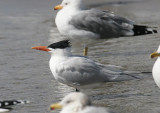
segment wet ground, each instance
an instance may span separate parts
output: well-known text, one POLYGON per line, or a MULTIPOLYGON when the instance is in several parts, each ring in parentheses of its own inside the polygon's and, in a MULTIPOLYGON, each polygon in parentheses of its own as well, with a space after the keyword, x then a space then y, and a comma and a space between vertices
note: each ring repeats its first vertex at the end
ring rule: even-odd
MULTIPOLYGON (((16 0, 1 0, 0 3, 0 72, 0 99, 20 99, 29 100, 32 102, 26 105, 16 106, 12 112, 13 113, 49 113, 48 107, 52 103, 59 101, 62 97, 70 92, 74 91, 74 89, 63 85, 55 81, 48 67, 48 63, 50 56, 48 53, 32 50, 31 47, 41 45, 47 45, 55 40, 60 40, 61 37, 58 32, 54 23, 54 19, 57 12, 51 9, 62 1, 56 0, 16 0)), ((73 54, 82 54, 84 42, 89 46, 89 51, 88 56, 100 63, 118 65, 124 67, 124 70, 132 71, 151 72, 155 59, 150 59, 149 55, 158 48, 160 41, 160 35, 158 34, 149 35, 133 37, 124 37, 111 39, 95 40, 82 40, 73 44, 73 54)), ((160 89, 155 85, 151 73, 144 78, 127 81, 112 83, 107 83, 99 88, 83 90, 85 92, 89 92, 88 94, 96 105, 105 106, 120 113, 159 113, 160 109, 159 107, 160 101, 160 89)), ((159 26, 160 24, 159 17, 160 19, 160 13, 159 0, 125 0, 117 2, 117 0, 93 0, 87 0, 85 3, 87 7, 94 7, 105 10, 112 10, 117 14, 132 19, 137 23, 144 24, 155 25, 159 26)), ((60 111, 55 111, 53 112, 57 113, 60 111)))

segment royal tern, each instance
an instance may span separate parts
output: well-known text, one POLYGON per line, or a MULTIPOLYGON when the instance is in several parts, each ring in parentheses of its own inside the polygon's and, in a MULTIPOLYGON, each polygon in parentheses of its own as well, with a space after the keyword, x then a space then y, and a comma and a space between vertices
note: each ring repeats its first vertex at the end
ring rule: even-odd
POLYGON ((114 37, 131 36, 143 35, 148 34, 157 33, 157 29, 156 31, 154 27, 153 28, 148 26, 142 25, 138 25, 136 24, 132 21, 126 18, 119 16, 116 15, 108 11, 103 11, 95 9, 92 9, 86 10, 83 8, 83 4, 82 0, 63 0, 61 4, 54 7, 55 10, 60 10, 57 14, 55 20, 56 25, 60 33, 60 34, 65 35, 72 38, 72 37, 87 38, 110 38, 114 37))
POLYGON ((154 80, 158 87, 160 88, 160 45, 158 49, 156 52, 155 52, 151 54, 151 58, 155 58, 158 57, 156 61, 153 66, 152 73, 154 80))
POLYGON ((79 89, 80 88, 84 88, 90 86, 88 87, 94 86, 96 82, 97 83, 96 86, 100 83, 115 81, 119 79, 127 79, 126 74, 119 68, 121 67, 110 65, 105 65, 95 62, 87 57, 86 56, 82 56, 72 55, 71 50, 71 45, 69 40, 64 40, 57 42, 50 45, 48 47, 44 46, 40 46, 32 47, 32 49, 34 49, 44 51, 51 53, 51 58, 49 62, 49 65, 52 73, 55 79, 60 82, 69 86, 71 86, 79 89))
POLYGON ((4 113, 10 111, 12 108, 9 107, 15 105, 20 104, 25 104, 29 103, 29 101, 17 100, 2 100, 4 101, 0 100, 0 113, 4 113))
POLYGON ((98 107, 91 105, 91 101, 89 100, 88 96, 87 96, 83 93, 78 92, 74 92, 72 93, 71 93, 64 97, 61 102, 60 102, 56 104, 52 104, 50 107, 51 110, 57 109, 61 109, 62 107, 62 111, 59 113, 115 113, 113 112, 112 112, 106 108, 104 107, 98 107))

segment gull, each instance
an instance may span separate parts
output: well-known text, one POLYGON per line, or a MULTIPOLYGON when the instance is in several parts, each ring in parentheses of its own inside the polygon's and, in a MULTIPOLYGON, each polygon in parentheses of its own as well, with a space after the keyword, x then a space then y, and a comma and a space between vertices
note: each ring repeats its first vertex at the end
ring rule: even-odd
POLYGON ((87 95, 83 94, 85 93, 77 92, 73 92, 69 94, 62 99, 62 101, 56 104, 54 104, 50 105, 50 109, 52 110, 57 109, 61 109, 62 107, 62 111, 59 113, 114 113, 116 112, 111 112, 111 111, 104 107, 98 107, 91 105, 91 102, 87 95))
POLYGON ((17 100, 0 100, 0 113, 1 113, 9 112, 12 108, 9 107, 15 105, 20 104, 25 104, 29 103, 29 101, 17 100))
POLYGON ((158 57, 156 61, 153 66, 152 73, 154 80, 158 87, 160 88, 160 45, 158 49, 156 52, 155 52, 151 54, 151 58, 155 58, 158 57))
POLYGON ((72 55, 71 50, 71 45, 69 40, 61 40, 63 41, 56 42, 48 46, 40 46, 32 47, 32 49, 34 49, 44 51, 51 53, 51 58, 49 62, 50 69, 55 79, 56 80, 62 83, 72 87, 79 88, 87 88, 92 86, 92 84, 94 88, 96 86, 100 83, 115 81, 118 80, 115 78, 118 78, 123 79, 123 78, 127 79, 126 75, 125 77, 125 72, 122 71, 119 66, 109 65, 104 65, 96 62, 92 60, 85 56, 72 55), (120 77, 119 78, 120 75, 124 75, 120 77))
POLYGON ((132 21, 126 18, 119 16, 118 16, 113 13, 109 11, 103 11, 95 9, 90 9, 86 10, 84 9, 82 0, 63 0, 61 4, 54 7, 55 10, 60 10, 57 14, 55 20, 56 25, 60 33, 61 34, 66 36, 70 38, 76 38, 74 37, 83 38, 113 38, 127 36, 132 36, 143 35, 148 34, 157 33, 156 27, 153 26, 139 25, 132 21))

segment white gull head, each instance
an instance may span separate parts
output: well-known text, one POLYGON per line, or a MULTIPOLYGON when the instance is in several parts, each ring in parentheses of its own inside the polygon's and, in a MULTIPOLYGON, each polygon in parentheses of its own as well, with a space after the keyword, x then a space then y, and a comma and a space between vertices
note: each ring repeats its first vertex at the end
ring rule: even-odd
POLYGON ((70 113, 74 111, 78 111, 77 112, 83 109, 85 109, 83 108, 91 104, 89 99, 85 94, 81 93, 73 92, 75 93, 71 93, 65 97, 64 98, 61 102, 60 104, 63 106, 64 106, 64 110, 71 111, 70 113))
POLYGON ((155 52, 151 54, 151 58, 155 58, 158 57, 156 61, 153 66, 152 73, 154 80, 158 87, 160 88, 160 45, 158 49, 156 52, 155 52))
POLYGON ((89 99, 88 96, 85 95, 85 94, 78 92, 74 92, 72 93, 71 93, 64 97, 60 103, 54 104, 51 105, 50 108, 52 110, 60 108, 62 108, 62 109, 61 113, 76 113, 82 110, 87 106, 91 104, 89 99))
MULTIPOLYGON (((68 8, 77 9, 82 9, 83 8, 83 4, 82 0, 63 0, 61 4, 59 5, 61 6, 60 9, 68 8)), ((56 6, 55 9, 56 11, 56 6)), ((57 9, 59 9, 58 7, 57 9)))
POLYGON ((75 27, 73 27, 73 26, 69 24, 69 22, 72 18, 73 16, 77 14, 82 10, 84 5, 83 6, 82 0, 63 0, 61 4, 54 7, 55 10, 60 10, 57 14, 55 20, 56 25, 58 29, 61 34, 66 36, 70 36, 71 33, 69 32, 73 32, 75 31, 75 27))
POLYGON ((116 113, 114 112, 113 112, 104 107, 100 107, 92 106, 90 101, 88 97, 88 95, 87 97, 84 93, 78 92, 74 92, 72 93, 71 93, 64 97, 62 101, 61 102, 56 104, 52 104, 50 107, 51 110, 63 108, 61 109, 63 110, 59 113, 116 113))

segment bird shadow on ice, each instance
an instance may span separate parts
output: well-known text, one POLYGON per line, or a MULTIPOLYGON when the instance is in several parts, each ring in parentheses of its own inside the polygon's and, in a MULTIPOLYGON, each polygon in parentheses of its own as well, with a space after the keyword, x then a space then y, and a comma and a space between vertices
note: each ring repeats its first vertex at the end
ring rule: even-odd
POLYGON ((91 8, 95 7, 93 8, 104 6, 110 6, 123 5, 133 4, 138 3, 142 3, 150 0, 135 0, 137 1, 133 0, 135 1, 116 1, 104 2, 100 3, 92 4, 86 6, 87 8, 91 8))
POLYGON ((152 95, 146 94, 147 95, 143 94, 108 94, 106 95, 98 95, 90 97, 92 101, 93 100, 97 100, 110 99, 121 98, 125 98, 135 96, 133 97, 142 96, 147 96, 145 97, 149 96, 148 97, 152 95))
MULTIPOLYGON (((57 42, 63 40, 68 39, 75 43, 81 43, 79 42, 84 43, 82 42, 88 43, 92 43, 103 42, 105 40, 109 40, 104 38, 104 39, 93 38, 81 37, 70 37, 61 35, 56 27, 51 27, 49 33, 50 31, 50 35, 48 40, 50 43, 57 42)), ((111 39, 113 38, 108 38, 111 39)))

